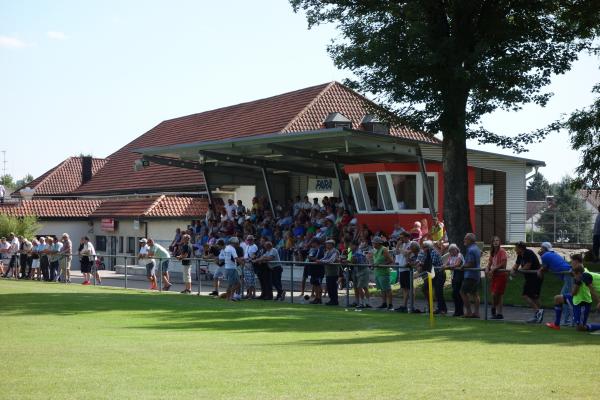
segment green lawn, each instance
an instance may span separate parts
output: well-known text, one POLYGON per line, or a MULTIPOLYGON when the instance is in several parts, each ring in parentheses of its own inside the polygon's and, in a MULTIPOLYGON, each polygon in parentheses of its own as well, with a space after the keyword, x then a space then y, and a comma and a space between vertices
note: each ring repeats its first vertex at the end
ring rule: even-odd
POLYGON ((0 285, 0 325, 3 341, 0 352, 4 372, 0 384, 0 399, 64 399, 68 398, 147 399, 187 398, 204 399, 299 399, 500 398, 522 399, 598 398, 597 378, 600 367, 600 337, 568 330, 557 332, 538 326, 492 322, 439 319, 434 330, 429 328, 427 317, 385 312, 347 312, 343 309, 261 302, 226 303, 215 299, 99 288, 1 280, 0 285))

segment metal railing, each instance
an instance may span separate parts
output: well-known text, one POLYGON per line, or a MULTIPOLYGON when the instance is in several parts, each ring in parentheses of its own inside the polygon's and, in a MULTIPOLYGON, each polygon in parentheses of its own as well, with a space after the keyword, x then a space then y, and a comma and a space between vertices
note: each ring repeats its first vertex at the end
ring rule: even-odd
MULTIPOLYGON (((383 268, 396 270, 400 279, 400 272, 410 272, 409 305, 407 312, 415 311, 414 281, 420 278, 424 280, 430 275, 425 271, 419 271, 413 266, 400 267, 395 265, 354 264, 341 262, 324 264, 326 263, 291 261, 269 261, 265 263, 276 266, 289 267, 290 273, 289 288, 291 303, 294 303, 294 268, 317 265, 338 267, 345 281, 345 293, 346 307, 350 307, 350 289, 351 273, 353 268, 365 267, 371 269, 383 268)), ((134 266, 142 267, 137 263, 141 260, 152 260, 129 255, 117 256, 99 254, 92 257, 92 266, 89 274, 94 278, 90 283, 95 286, 99 284, 97 280, 98 265, 97 261, 99 257, 122 259, 124 268, 123 289, 129 289, 128 279, 130 275, 128 269, 134 266), (129 265, 128 260, 134 263, 129 265)), ((194 288, 194 282, 192 278, 192 292, 196 291, 198 297, 202 292, 202 274, 208 281, 211 265, 218 268, 215 258, 200 257, 187 259, 193 264, 197 285, 197 292, 194 288)), ((487 273, 483 273, 487 268, 454 268, 446 266, 433 267, 434 271, 444 273, 444 283, 448 280, 445 271, 479 271, 481 277, 484 311, 484 320, 488 320, 489 298, 488 290, 489 286, 487 273)), ((67 271, 63 267, 66 257, 73 256, 66 254, 54 255, 52 263, 58 262, 57 275, 51 280, 67 284, 69 280, 62 274, 67 271)), ((163 261, 182 261, 174 257, 164 258, 154 257, 157 274, 157 292, 163 291, 163 261)), ((499 269, 495 272, 530 274, 537 274, 539 270, 525 270, 499 269)), ((240 272, 240 291, 243 295, 245 289, 244 278, 244 264, 236 267, 240 272)), ((20 253, 16 253, 16 262, 12 267, 18 272, 24 271, 20 263, 20 253)), ((428 304, 430 315, 433 311, 433 304, 430 300, 428 304)), ((557 274, 571 274, 570 270, 557 274)), ((4 277, 6 277, 10 271, 5 271, 4 277)), ((49 274, 44 273, 44 278, 49 274)), ((55 263, 52 268, 57 267, 55 263)))
POLYGON ((536 214, 527 219, 527 213, 508 213, 508 229, 509 237, 522 236, 527 242, 534 243, 540 243, 546 241, 556 243, 568 243, 585 244, 587 245, 592 243, 593 231, 595 220, 599 212, 587 211, 582 215, 578 213, 567 215, 563 213, 550 211, 544 211, 543 214, 536 214))

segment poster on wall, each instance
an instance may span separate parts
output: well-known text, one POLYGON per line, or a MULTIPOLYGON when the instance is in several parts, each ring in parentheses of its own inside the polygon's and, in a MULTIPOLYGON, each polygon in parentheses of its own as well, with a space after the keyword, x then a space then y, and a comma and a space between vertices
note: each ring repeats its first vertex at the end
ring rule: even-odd
POLYGON ((101 228, 103 231, 110 232, 114 232, 115 230, 116 221, 112 218, 103 218, 101 221, 101 228))
POLYGON ((140 229, 140 221, 138 219, 134 219, 133 222, 133 229, 137 231, 138 230, 140 229))

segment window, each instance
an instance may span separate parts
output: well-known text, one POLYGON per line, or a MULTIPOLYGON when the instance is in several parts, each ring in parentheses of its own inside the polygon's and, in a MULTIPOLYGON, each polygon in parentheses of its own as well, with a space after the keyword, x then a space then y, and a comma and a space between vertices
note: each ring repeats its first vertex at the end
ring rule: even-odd
POLYGON ((385 207, 383 204, 381 195, 378 186, 378 181, 376 173, 364 173, 364 180, 367 194, 367 198, 369 202, 369 207, 371 211, 384 211, 385 207))
POLYGON ((391 174, 391 179, 395 194, 398 207, 399 210, 417 210, 417 175, 391 174))
MULTIPOLYGON (((435 181, 435 177, 431 176, 428 176, 427 178, 432 197, 433 197, 434 203, 435 205, 436 195, 435 197, 436 190, 435 181)), ((424 185, 423 187, 423 191, 422 198, 423 208, 428 209, 429 209, 429 204, 427 200, 426 191, 426 189, 424 185)))
POLYGON ((494 193, 492 184, 479 184, 475 186, 475 205, 479 206, 484 205, 493 205, 493 201, 494 193))
POLYGON ((123 254, 124 252, 124 237, 122 236, 120 236, 118 240, 118 252, 119 254, 123 254))
POLYGON ((364 196, 361 183, 360 175, 356 174, 357 175, 351 175, 351 183, 354 193, 354 197, 356 201, 356 204, 358 208, 358 211, 366 211, 366 205, 364 200, 364 196))
POLYGON ((127 254, 136 254, 136 242, 135 237, 127 237, 127 244, 128 242, 127 249, 127 254))
POLYGON ((107 241, 106 236, 103 236, 97 235, 95 239, 95 247, 96 251, 98 251, 105 252, 107 247, 107 241))

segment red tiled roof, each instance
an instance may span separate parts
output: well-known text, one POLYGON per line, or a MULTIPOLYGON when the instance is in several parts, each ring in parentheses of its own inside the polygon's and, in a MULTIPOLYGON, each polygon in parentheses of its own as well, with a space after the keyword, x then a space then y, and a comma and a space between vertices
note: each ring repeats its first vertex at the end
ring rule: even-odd
POLYGON ((24 200, 15 204, 6 204, 0 205, 0 214, 20 217, 33 215, 39 218, 87 218, 102 202, 102 200, 90 200, 86 199, 66 200, 33 199, 31 200, 24 200))
POLYGON ((199 217, 207 212, 208 208, 208 200, 204 198, 181 197, 167 196, 153 196, 141 199, 105 200, 95 211, 91 213, 90 217, 146 217, 150 218, 169 217, 199 217))
MULTIPOLYGON (((36 190, 34 195, 52 195, 67 194, 72 192, 82 185, 82 157, 70 157, 31 182, 15 190, 15 194, 24 187, 29 187, 36 190)), ((105 164, 107 160, 98 158, 92 158, 92 176, 98 172, 105 164)))
MULTIPOLYGON (((204 180, 201 172, 154 164, 140 171, 134 173, 133 168, 134 161, 140 157, 131 151, 139 148, 157 146, 164 146, 194 142, 243 137, 272 133, 310 130, 323 128, 323 121, 330 112, 340 112, 352 119, 356 128, 366 113, 368 100, 351 90, 336 82, 332 82, 254 101, 164 121, 111 155, 104 168, 95 175, 91 181, 75 190, 74 194, 114 193, 121 192, 125 193, 167 191, 199 191, 203 186, 204 180)), ((393 128, 390 132, 394 135, 431 142, 437 141, 424 134, 401 128, 393 128)))

